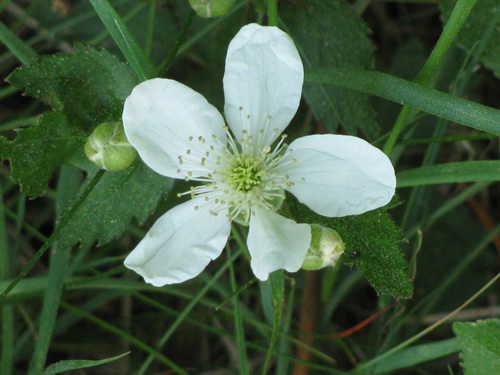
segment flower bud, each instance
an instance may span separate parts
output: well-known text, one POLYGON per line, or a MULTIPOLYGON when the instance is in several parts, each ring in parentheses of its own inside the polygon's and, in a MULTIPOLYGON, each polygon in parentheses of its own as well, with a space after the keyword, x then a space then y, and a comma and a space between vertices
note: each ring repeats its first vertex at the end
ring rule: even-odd
POLYGON ((106 122, 97 126, 86 142, 85 149, 86 156, 100 168, 110 171, 120 171, 130 166, 136 158, 136 151, 129 143, 126 137, 122 122, 106 122))
POLYGON ((199 16, 204 18, 219 17, 227 13, 234 4, 235 0, 189 0, 190 5, 193 9, 199 16))
POLYGON ((315 224, 311 224, 311 243, 303 264, 301 268, 307 270, 317 270, 329 266, 335 266, 338 260, 344 251, 345 245, 337 232, 332 229, 323 227, 323 226, 315 224))

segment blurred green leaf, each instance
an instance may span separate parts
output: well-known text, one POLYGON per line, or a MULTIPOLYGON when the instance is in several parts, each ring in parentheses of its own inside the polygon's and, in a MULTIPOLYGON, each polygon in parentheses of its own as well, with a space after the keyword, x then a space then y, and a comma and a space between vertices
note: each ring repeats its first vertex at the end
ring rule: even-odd
MULTIPOLYGON (((312 0, 305 2, 283 2, 280 6, 280 16, 301 52, 305 67, 309 68, 354 66, 362 68, 370 68, 373 64, 374 45, 367 36, 370 30, 351 5, 343 0, 312 0)), ((340 122, 348 133, 354 134, 359 130, 366 136, 373 139, 379 134, 378 126, 375 120, 375 113, 370 103, 367 95, 356 93, 341 87, 335 87, 306 83, 304 87, 304 95, 311 108, 316 119, 323 124, 329 131, 334 132, 340 122)))
POLYGON ((282 213, 298 222, 311 224, 315 223, 335 230, 341 237, 346 246, 342 259, 344 263, 356 265, 378 293, 387 293, 395 297, 410 298, 413 293, 413 286, 407 271, 407 264, 398 244, 404 240, 400 228, 395 224, 385 208, 380 208, 360 215, 337 218, 329 218, 318 215, 297 201, 291 194, 287 194, 282 213))
POLYGON ((457 322, 453 324, 453 330, 458 338, 462 352, 461 357, 465 375, 488 375, 500 373, 500 319, 489 319, 491 320, 478 321, 474 323, 462 322, 457 322))
POLYGON ((0 158, 4 160, 9 159, 11 164, 12 177, 20 186, 23 192, 31 196, 43 195, 54 170, 68 161, 82 144, 85 138, 85 131, 70 122, 64 113, 47 111, 39 119, 38 124, 25 130, 21 130, 16 138, 9 143, 5 137, 0 137, 0 158))
POLYGON ((172 180, 154 172, 138 159, 132 166, 122 172, 107 172, 82 204, 71 220, 62 230, 60 237, 56 244, 58 249, 69 248, 79 242, 84 246, 98 240, 100 244, 104 244, 121 235, 126 229, 131 219, 136 218, 139 224, 143 223, 155 209, 159 201, 168 191, 172 184, 172 180))
MULTIPOLYGON (((467 52, 473 49, 481 38, 485 35, 485 31, 489 26, 489 21, 496 17, 496 27, 493 28, 492 34, 487 41, 485 48, 480 58, 480 60, 485 66, 494 71, 495 75, 500 78, 500 45, 498 42, 500 39, 500 20, 499 16, 500 8, 500 4, 498 0, 480 0, 473 8, 464 26, 458 35, 458 45, 467 52)), ((440 0, 439 5, 441 12, 441 17, 444 23, 448 20, 457 0, 440 0)))
POLYGON ((129 354, 129 352, 113 357, 102 360, 64 360, 54 364, 50 365, 45 371, 43 375, 53 375, 69 371, 86 368, 93 367, 105 364, 119 359, 129 354))
POLYGON ((448 183, 470 182, 489 181, 496 181, 500 180, 500 161, 493 160, 489 161, 469 161, 425 166, 397 173, 397 187, 403 187, 448 183))

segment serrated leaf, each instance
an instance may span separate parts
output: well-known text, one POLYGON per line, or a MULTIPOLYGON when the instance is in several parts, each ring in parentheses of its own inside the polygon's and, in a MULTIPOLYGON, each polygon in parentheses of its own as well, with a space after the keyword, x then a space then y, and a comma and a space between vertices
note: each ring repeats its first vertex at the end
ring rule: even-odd
MULTIPOLYGON (((354 66, 368 68, 372 67, 374 46, 367 36, 369 29, 362 19, 355 13, 352 7, 343 0, 309 0, 300 2, 284 2, 280 7, 280 15, 298 47, 302 55, 306 68, 354 66)), ((343 88, 307 82, 304 86, 304 95, 311 108, 316 119, 325 125, 328 130, 334 132, 340 122, 348 133, 353 134, 360 130, 365 136, 372 138, 378 136, 378 126, 375 120, 375 113, 369 101, 368 96, 343 88)))
POLYGON ((22 191, 31 196, 43 195, 51 175, 56 168, 67 163, 78 150, 82 150, 87 137, 96 126, 103 122, 120 120, 124 99, 129 95, 136 81, 128 66, 106 51, 87 46, 77 46, 73 54, 60 53, 35 59, 33 63, 19 68, 9 76, 9 81, 17 87, 24 88, 26 94, 43 99, 58 111, 45 113, 37 125, 21 132, 12 142, 7 142, 5 138, 0 138, 0 159, 11 159, 12 177, 21 187, 22 191))
POLYGON ((458 322, 453 324, 453 330, 459 340, 461 351, 462 349, 461 357, 465 375, 483 375, 500 374, 500 319, 489 319, 491 320, 478 321, 474 323, 458 322))
MULTIPOLYGON (((463 27, 457 37, 458 45, 467 52, 471 51, 481 39, 485 33, 486 29, 490 27, 490 23, 492 20, 497 24, 493 25, 492 32, 487 41, 483 52, 480 58, 480 60, 485 66, 494 71, 495 75, 500 78, 500 45, 498 42, 500 39, 500 19, 497 14, 500 5, 498 0, 481 0, 476 3, 463 27)), ((445 23, 449 18, 451 13, 458 0, 442 0, 438 2, 441 10, 441 17, 445 23)))
POLYGON ((53 375, 58 374, 69 371, 74 370, 93 367, 105 364, 119 359, 129 354, 129 352, 113 357, 101 360, 64 360, 51 365, 46 369, 43 375, 53 375))
POLYGON ((77 45, 73 54, 61 53, 44 56, 36 59, 32 64, 20 67, 8 77, 8 81, 15 86, 25 89, 25 94, 42 99, 54 108, 63 112, 74 122, 83 128, 91 130, 100 123, 107 121, 120 120, 124 101, 137 82, 135 77, 129 67, 121 62, 118 58, 104 50, 99 50, 89 46, 77 45))
POLYGON ((63 113, 47 111, 41 116, 37 124, 25 130, 21 130, 16 138, 12 142, 8 142, 5 137, 0 137, 0 159, 10 159, 13 179, 20 185, 22 191, 28 195, 35 196, 44 194, 53 171, 70 159, 85 139, 85 131, 71 124, 63 113))
POLYGON ((376 209, 360 215, 337 218, 329 218, 318 215, 300 203, 292 195, 288 194, 283 209, 283 214, 300 223, 318 224, 333 229, 339 234, 346 246, 344 254, 341 259, 346 263, 356 265, 378 293, 387 293, 395 297, 410 298, 413 293, 413 286, 407 271, 407 263, 400 249, 399 244, 403 239, 400 228, 395 224, 385 208, 376 209))
POLYGON ((138 159, 132 166, 122 172, 106 172, 98 183, 63 230, 56 246, 61 249, 68 248, 80 242, 85 246, 97 240, 100 244, 104 244, 121 235, 126 229, 132 218, 136 218, 141 225, 156 207, 162 196, 168 191, 172 184, 172 180, 154 172, 138 159))

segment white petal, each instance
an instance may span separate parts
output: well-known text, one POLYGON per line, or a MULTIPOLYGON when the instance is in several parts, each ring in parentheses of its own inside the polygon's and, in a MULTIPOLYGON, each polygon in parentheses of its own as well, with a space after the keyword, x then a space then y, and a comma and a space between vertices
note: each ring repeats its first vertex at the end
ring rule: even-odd
POLYGON ((292 40, 287 34, 275 27, 263 27, 256 24, 251 24, 242 28, 230 43, 227 54, 224 81, 225 104, 224 108, 227 122, 237 139, 241 139, 242 131, 246 130, 253 138, 255 145, 269 145, 276 139, 287 126, 296 113, 300 101, 303 83, 303 67, 300 57, 292 40), (265 134, 259 134, 262 129, 265 134))
POLYGON ((249 232, 247 242, 248 248, 251 255, 251 267, 256 277, 262 281, 267 280, 269 273, 280 269, 284 269, 290 272, 295 272, 299 270, 302 265, 311 241, 311 230, 309 224, 299 224, 276 213, 263 209, 257 209, 251 219, 249 232))
POLYGON ((183 172, 193 170, 195 166, 200 168, 200 161, 208 149, 208 145, 200 141, 200 139, 213 140, 212 135, 225 142, 224 120, 216 108, 209 104, 203 96, 186 86, 173 80, 156 78, 143 82, 134 88, 131 94, 125 101, 123 116, 124 129, 129 142, 134 146, 145 163, 157 173, 174 178, 184 178, 184 173, 181 177, 177 171, 179 169, 183 172), (179 163, 179 155, 183 159, 183 163, 179 163))
POLYGON ((217 217, 210 214, 212 206, 200 198, 196 198, 175 207, 159 218, 144 238, 125 260, 125 266, 140 274, 148 282, 155 286, 162 286, 168 284, 183 282, 196 276, 203 271, 210 261, 218 257, 222 251, 230 233, 231 226, 226 216, 226 212, 220 212, 217 217), (196 205, 200 207, 195 210, 196 205))
POLYGON ((292 142, 289 147, 290 152, 288 160, 293 159, 297 160, 279 168, 280 173, 288 176, 293 185, 288 190, 296 196, 298 200, 320 215, 331 217, 340 217, 350 215, 356 215, 383 206, 389 202, 394 194, 396 181, 394 169, 388 157, 381 151, 360 138, 340 135, 314 135, 300 138, 292 142))

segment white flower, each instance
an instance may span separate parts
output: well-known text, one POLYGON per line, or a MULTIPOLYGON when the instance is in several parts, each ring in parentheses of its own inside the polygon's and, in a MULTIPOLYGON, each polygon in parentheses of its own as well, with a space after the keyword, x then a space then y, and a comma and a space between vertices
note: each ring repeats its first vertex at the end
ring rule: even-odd
POLYGON ((182 84, 169 79, 152 79, 137 85, 125 103, 123 117, 124 128, 128 139, 148 166, 161 175, 199 182, 188 193, 192 199, 175 207, 158 219, 146 236, 125 260, 125 265, 143 276, 146 281, 156 286, 182 282, 198 275, 214 259, 220 255, 230 233, 232 219, 249 225, 248 244, 253 272, 261 280, 266 280, 270 272, 281 268, 294 273, 301 267, 311 241, 311 230, 308 224, 299 224, 276 213, 287 189, 299 200, 321 216, 336 217, 359 214, 386 205, 393 196, 396 182, 393 168, 388 158, 379 150, 359 138, 339 135, 315 135, 299 138, 287 146, 281 137, 275 149, 270 148, 295 115, 301 96, 303 81, 303 67, 295 45, 289 36, 277 28, 251 24, 242 28, 229 45, 224 80, 226 127, 223 117, 203 96, 182 84))

